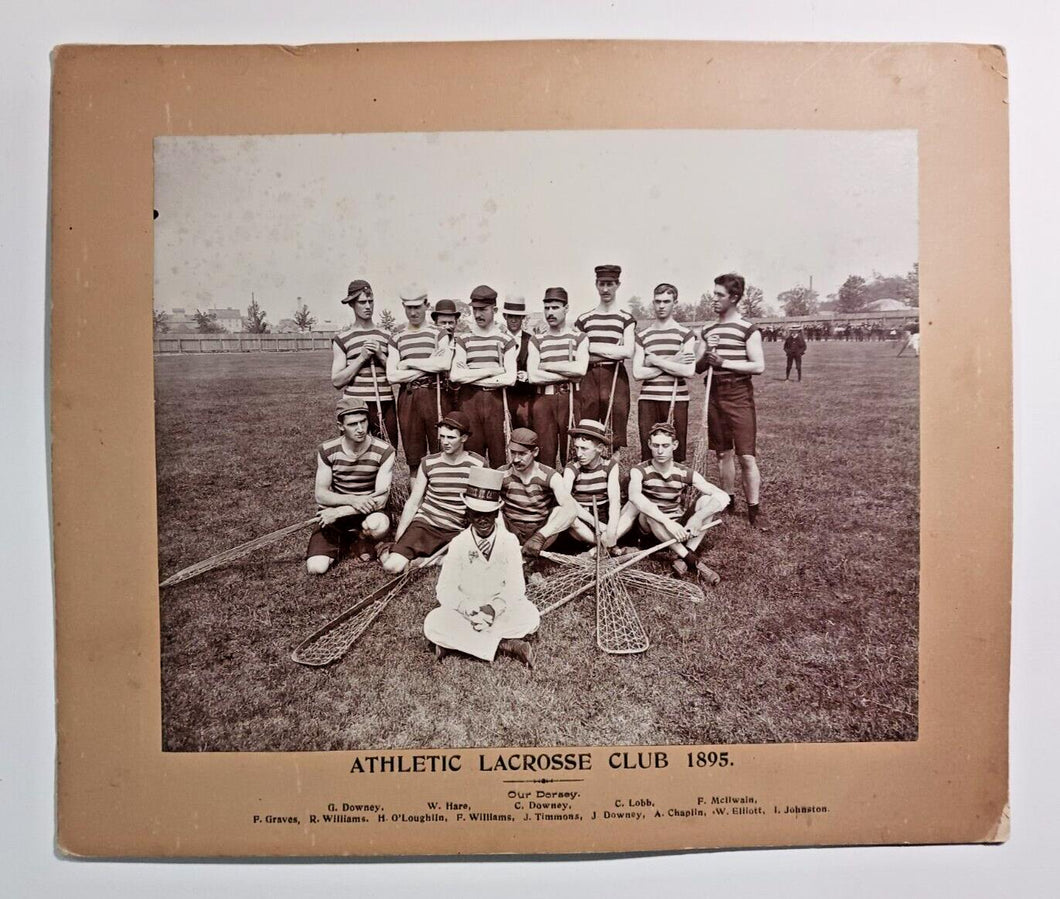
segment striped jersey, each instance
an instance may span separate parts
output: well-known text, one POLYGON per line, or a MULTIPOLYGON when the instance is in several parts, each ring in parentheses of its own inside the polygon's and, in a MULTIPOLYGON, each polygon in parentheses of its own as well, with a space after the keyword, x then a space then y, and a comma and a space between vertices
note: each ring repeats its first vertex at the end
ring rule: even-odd
POLYGON ((485 335, 480 335, 473 332, 460 334, 455 336, 456 343, 465 348, 468 368, 480 368, 504 364, 504 355, 506 351, 515 346, 515 342, 510 334, 497 331, 492 331, 485 335))
POLYGON ((471 469, 485 466, 485 460, 475 453, 465 452, 461 462, 449 462, 442 453, 426 455, 419 465, 427 480, 426 492, 413 520, 420 520, 437 528, 448 530, 461 530, 467 526, 467 509, 463 500, 471 469))
POLYGON ((437 348, 439 332, 437 328, 430 326, 424 326, 414 331, 404 330, 390 336, 388 344, 397 351, 399 359, 403 361, 430 358, 437 348))
POLYGON ((626 311, 616 307, 613 311, 604 312, 596 310, 581 314, 576 320, 575 327, 589 337, 590 361, 611 361, 595 354, 596 348, 602 345, 618 346, 622 344, 625 331, 630 325, 635 325, 635 319, 626 311))
POLYGON ((642 474, 642 491, 645 497, 652 501, 667 515, 676 518, 682 513, 681 496, 683 489, 692 483, 692 469, 674 461, 669 476, 665 476, 656 469, 651 461, 645 461, 635 466, 642 474))
MULTIPOLYGON (((664 328, 655 328, 649 327, 637 332, 636 342, 643 347, 645 354, 651 353, 660 356, 673 356, 679 354, 694 336, 692 330, 676 322, 672 322, 664 328)), ((639 399, 669 402, 673 394, 673 386, 676 380, 677 386, 675 401, 680 402, 688 402, 689 392, 685 379, 664 372, 658 376, 643 381, 639 399)))
MULTIPOLYGON (((386 376, 386 366, 384 361, 374 355, 367 358, 357 373, 344 389, 344 395, 358 397, 370 404, 376 400, 376 386, 378 386, 378 399, 391 402, 394 398, 393 390, 386 376), (373 362, 375 377, 373 382, 373 362)), ((348 360, 356 357, 365 343, 375 340, 383 347, 384 359, 386 350, 391 341, 390 335, 379 327, 363 330, 349 330, 335 335, 332 342, 341 349, 348 360)))
POLYGON ((505 520, 514 526, 537 529, 545 523, 551 511, 558 504, 549 483, 556 473, 554 469, 540 463, 535 463, 529 482, 524 483, 510 465, 500 469, 503 474, 502 492, 503 506, 503 513, 505 520))
POLYGON ((591 511, 594 497, 597 501, 598 516, 602 520, 607 519, 609 500, 607 489, 610 472, 619 464, 616 458, 609 459, 601 458, 594 468, 582 467, 577 460, 567 465, 566 470, 573 473, 574 478, 571 492, 575 500, 583 507, 591 511))
POLYGON ((546 364, 571 361, 573 360, 581 343, 586 339, 586 335, 579 332, 568 332, 556 335, 547 332, 541 335, 534 335, 531 339, 538 350, 541 363, 546 364))
MULTIPOLYGON (((756 325, 741 319, 730 322, 718 322, 705 326, 702 331, 702 337, 705 342, 710 334, 717 335, 720 339, 716 349, 717 354, 723 359, 745 362, 749 361, 747 353, 747 343, 749 339, 758 329, 756 325)), ((719 369, 715 369, 714 377, 750 377, 745 373, 737 373, 719 369)))
POLYGON ((345 450, 341 436, 322 444, 319 450, 319 459, 332 470, 332 489, 335 493, 364 496, 374 494, 376 477, 381 465, 394 454, 394 449, 386 442, 373 436, 369 437, 367 448, 358 456, 351 455, 345 450))

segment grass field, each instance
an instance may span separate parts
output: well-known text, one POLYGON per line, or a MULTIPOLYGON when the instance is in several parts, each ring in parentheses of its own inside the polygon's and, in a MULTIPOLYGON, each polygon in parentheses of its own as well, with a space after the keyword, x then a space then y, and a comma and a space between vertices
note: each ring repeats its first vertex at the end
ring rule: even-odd
MULTIPOLYGON (((592 592, 545 618, 535 644, 537 667, 532 673, 505 656, 490 665, 452 656, 438 663, 422 637, 422 619, 433 606, 435 573, 424 573, 405 596, 395 600, 345 659, 326 669, 303 668, 288 658, 298 642, 384 578, 379 566, 345 561, 322 578, 304 574, 305 534, 261 551, 242 562, 161 591, 161 645, 164 747, 180 751, 316 750, 399 747, 687 744, 908 740, 917 738, 919 481, 918 366, 889 343, 810 343, 802 383, 784 382, 780 343, 766 344, 767 372, 755 380, 764 506, 773 530, 751 531, 742 513, 712 531, 705 558, 724 578, 702 604, 672 604, 651 595, 636 598, 653 646, 640 656, 607 656, 596 649, 592 592)), ((335 434, 329 352, 159 357, 156 366, 160 576, 311 514, 315 447, 335 434)), ((703 385, 694 386, 690 438, 697 428, 703 385)), ((648 560, 643 567, 665 574, 665 563, 648 560)))

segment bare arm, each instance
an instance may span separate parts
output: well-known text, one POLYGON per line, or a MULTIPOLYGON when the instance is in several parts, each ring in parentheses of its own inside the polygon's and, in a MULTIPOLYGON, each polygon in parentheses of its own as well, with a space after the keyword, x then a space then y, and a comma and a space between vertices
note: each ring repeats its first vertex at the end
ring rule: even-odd
POLYGON ((554 373, 542 367, 540 360, 540 352, 535 340, 531 340, 528 346, 527 365, 528 380, 533 384, 554 384, 565 380, 562 376, 554 373))
POLYGON ((639 468, 634 467, 630 472, 629 491, 629 499, 639 512, 659 523, 673 536, 680 540, 688 539, 686 529, 663 513, 656 503, 643 494, 643 476, 639 468))
POLYGON ((647 365, 645 360, 646 354, 643 345, 639 342, 635 343, 632 367, 632 371, 633 377, 637 380, 645 380, 656 377, 662 374, 662 369, 647 365))
POLYGON ((648 365, 653 366, 668 374, 678 377, 692 377, 695 373, 696 356, 694 350, 695 340, 694 335, 690 334, 684 343, 680 352, 672 356, 661 356, 647 352, 644 358, 648 365))
MULTIPOLYGON (((593 523, 591 510, 584 507, 575 501, 576 510, 576 517, 591 527, 593 523)), ((568 466, 564 469, 563 476, 564 485, 568 493, 572 492, 576 475, 572 467, 568 466)))
POLYGON ((711 496, 724 503, 728 503, 728 495, 720 488, 712 484, 697 472, 693 472, 693 476, 692 483, 694 488, 704 495, 711 496))
POLYGON ((427 483, 425 474, 421 464, 412 483, 409 496, 401 515, 395 533, 395 540, 400 538, 411 522, 422 502, 425 492, 427 483))
POLYGON ((632 358, 634 352, 635 336, 635 321, 630 321, 624 329, 622 342, 616 345, 609 344, 599 345, 592 349, 593 354, 605 359, 621 361, 632 358))
POLYGON ((566 519, 562 526, 563 531, 569 527, 578 516, 580 506, 573 498, 563 476, 556 472, 551 477, 549 484, 559 507, 566 511, 566 519))
POLYGON ((504 363, 500 373, 487 376, 477 380, 480 386, 489 387, 502 387, 514 385, 517 377, 517 366, 518 346, 513 343, 504 353, 503 359, 504 363))
POLYGON ((584 377, 588 369, 589 359, 588 340, 581 339, 574 350, 573 359, 566 361, 558 361, 540 366, 544 371, 559 375, 563 378, 569 380, 584 377))
MULTIPOLYGON (((708 351, 703 358, 708 365, 722 370, 755 375, 764 373, 765 368, 764 355, 760 331, 755 331, 749 338, 746 345, 748 361, 732 360, 724 360, 715 353, 708 351)), ((705 370, 705 366, 697 370, 705 370)))
POLYGON ((459 341, 455 346, 453 362, 450 379, 453 383, 462 384, 471 384, 480 382, 487 378, 501 374, 504 369, 498 365, 472 369, 468 367, 466 349, 459 341))

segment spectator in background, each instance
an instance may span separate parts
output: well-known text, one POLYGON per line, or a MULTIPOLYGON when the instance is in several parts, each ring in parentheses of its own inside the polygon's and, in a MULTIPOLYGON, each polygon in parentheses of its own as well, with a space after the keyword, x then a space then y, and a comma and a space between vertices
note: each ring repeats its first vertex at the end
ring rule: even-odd
POLYGON ((789 380, 792 364, 796 367, 798 379, 801 383, 802 371, 802 356, 806 353, 807 345, 800 328, 796 326, 784 341, 783 348, 787 358, 785 380, 789 380))

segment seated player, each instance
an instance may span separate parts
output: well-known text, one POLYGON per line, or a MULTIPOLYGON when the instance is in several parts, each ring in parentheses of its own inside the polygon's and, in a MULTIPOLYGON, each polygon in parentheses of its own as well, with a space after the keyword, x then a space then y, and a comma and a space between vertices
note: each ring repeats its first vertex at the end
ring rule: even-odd
POLYGON ((324 574, 339 557, 354 547, 364 550, 364 540, 377 540, 385 535, 390 526, 389 519, 383 510, 388 499, 395 459, 394 450, 389 444, 369 433, 369 411, 364 399, 344 396, 338 401, 336 413, 341 436, 326 442, 319 449, 315 482, 315 498, 319 506, 318 525, 311 534, 307 550, 307 571, 311 574, 324 574))
POLYGON ((727 506, 729 499, 725 491, 712 485, 686 465, 673 461, 673 455, 677 444, 674 428, 663 421, 652 427, 649 442, 652 458, 635 466, 630 472, 629 503, 637 512, 637 523, 641 530, 652 535, 661 542, 675 538, 678 542, 673 545, 673 570, 681 577, 693 569, 709 584, 716 584, 721 578, 697 557, 697 550, 710 521, 727 506), (682 515, 681 494, 689 485, 702 494, 686 513, 682 515))
POLYGON ((470 433, 468 416, 459 410, 445 416, 437 425, 438 440, 441 452, 424 456, 413 480, 409 496, 396 529, 394 544, 380 547, 379 557, 387 571, 396 574, 404 573, 413 559, 432 555, 452 540, 454 536, 467 526, 466 509, 463 499, 470 472, 485 465, 482 457, 466 451, 464 445, 470 433))
POLYGON ((438 606, 427 615, 423 625, 425 636, 434 644, 439 660, 450 650, 457 650, 492 663, 498 650, 533 668, 532 646, 522 638, 537 631, 540 620, 538 610, 526 597, 524 574, 518 540, 498 519, 503 476, 500 471, 478 468, 472 470, 463 500, 467 507, 470 526, 455 535, 443 563, 437 586, 438 606))
POLYGON ((566 466, 563 474, 564 482, 577 505, 577 515, 568 532, 580 543, 612 549, 630 528, 636 514, 620 515, 622 509, 619 465, 617 459, 606 457, 607 442, 605 429, 602 423, 591 419, 582 419, 577 426, 569 431, 574 447, 575 459, 566 466), (594 530, 593 501, 595 497, 600 531, 594 530))
POLYGON ((509 447, 512 463, 502 469, 503 481, 502 493, 504 523, 523 545, 523 553, 534 558, 554 542, 556 537, 568 529, 576 516, 576 506, 560 474, 555 470, 539 462, 538 436, 535 431, 525 428, 517 428, 510 434, 509 447))

